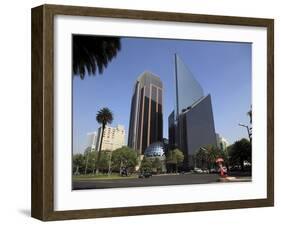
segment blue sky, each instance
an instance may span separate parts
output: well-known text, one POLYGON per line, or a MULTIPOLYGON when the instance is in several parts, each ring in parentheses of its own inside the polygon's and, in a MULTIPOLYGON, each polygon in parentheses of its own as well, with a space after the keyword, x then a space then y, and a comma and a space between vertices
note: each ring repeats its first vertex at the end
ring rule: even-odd
POLYGON ((250 109, 251 103, 251 70, 252 66, 251 61, 251 43, 245 43, 217 42, 204 41, 176 40, 138 38, 121 38, 121 43, 122 47, 116 58, 112 60, 104 71, 102 75, 98 74, 94 76, 85 76, 84 80, 80 80, 79 76, 75 76, 73 80, 73 143, 74 153, 83 152, 87 144, 87 133, 97 131, 99 126, 95 119, 97 111, 103 107, 108 107, 114 112, 114 119, 112 126, 119 124, 124 125, 128 134, 131 98, 133 93, 133 89, 136 79, 143 71, 147 70, 157 75, 161 78, 164 87, 163 112, 164 137, 168 138, 168 117, 174 108, 174 98, 175 94, 174 79, 174 53, 178 54, 197 80, 202 86, 205 95, 211 93, 213 111, 216 131, 224 137, 231 143, 235 142, 243 137, 247 137, 247 132, 245 128, 238 126, 238 123, 249 124, 249 119, 246 113, 250 109))

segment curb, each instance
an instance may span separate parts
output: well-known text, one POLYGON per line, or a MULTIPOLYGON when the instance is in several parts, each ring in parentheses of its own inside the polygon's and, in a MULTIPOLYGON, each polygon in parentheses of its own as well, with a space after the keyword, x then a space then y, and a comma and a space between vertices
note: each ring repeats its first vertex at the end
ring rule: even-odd
POLYGON ((230 177, 226 177, 224 178, 219 178, 218 181, 221 182, 250 182, 252 181, 251 177, 243 178, 230 177))

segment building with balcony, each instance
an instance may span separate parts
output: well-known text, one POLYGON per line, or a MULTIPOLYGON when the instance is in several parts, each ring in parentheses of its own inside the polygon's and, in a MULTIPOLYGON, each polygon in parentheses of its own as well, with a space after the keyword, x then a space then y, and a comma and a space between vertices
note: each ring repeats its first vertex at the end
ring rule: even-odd
MULTIPOLYGON (((106 126, 104 130, 102 145, 101 150, 108 150, 113 151, 125 145, 125 127, 122 125, 117 125, 116 127, 106 126)), ((101 126, 98 130, 97 141, 96 146, 96 150, 99 150, 101 139, 102 130, 101 126)))

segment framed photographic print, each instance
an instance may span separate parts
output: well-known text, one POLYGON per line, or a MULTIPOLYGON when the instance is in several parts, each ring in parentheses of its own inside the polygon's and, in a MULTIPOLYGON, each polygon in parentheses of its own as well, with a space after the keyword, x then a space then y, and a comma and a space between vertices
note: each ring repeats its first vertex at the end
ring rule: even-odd
POLYGON ((270 19, 160 12, 54 5, 43 5, 32 9, 32 216, 45 221, 54 220, 106 217, 241 208, 274 206, 274 21, 270 19))

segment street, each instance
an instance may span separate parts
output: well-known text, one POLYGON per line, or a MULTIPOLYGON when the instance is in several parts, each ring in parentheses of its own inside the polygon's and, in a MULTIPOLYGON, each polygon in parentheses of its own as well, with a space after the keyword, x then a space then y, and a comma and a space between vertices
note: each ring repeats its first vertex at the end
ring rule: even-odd
POLYGON ((73 181, 73 190, 88 189, 96 189, 111 188, 134 187, 156 186, 173 185, 201 184, 218 182, 219 175, 215 174, 194 174, 188 173, 190 174, 170 175, 154 175, 150 178, 145 178, 139 179, 141 178, 125 179, 127 178, 121 179, 109 179, 89 180, 85 180, 73 181))

